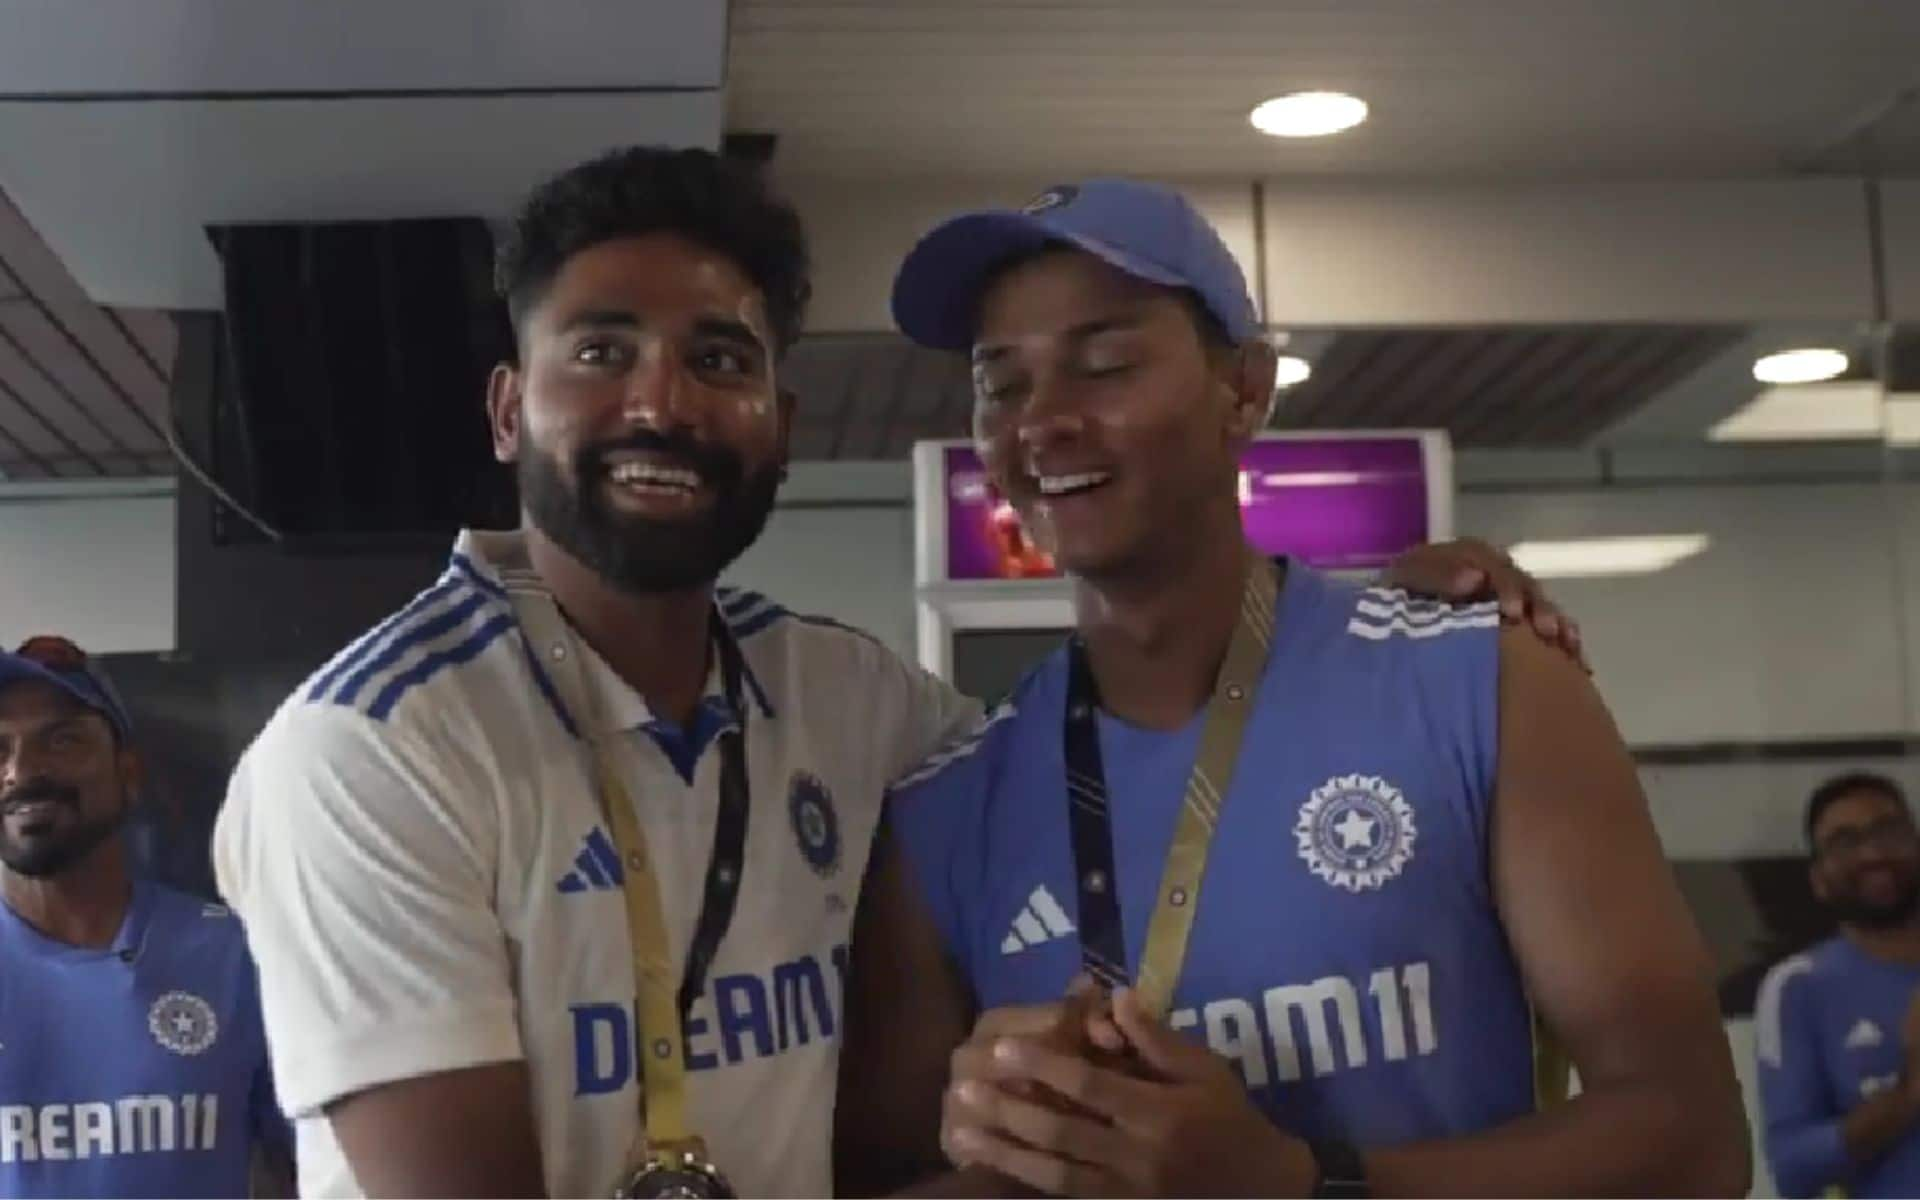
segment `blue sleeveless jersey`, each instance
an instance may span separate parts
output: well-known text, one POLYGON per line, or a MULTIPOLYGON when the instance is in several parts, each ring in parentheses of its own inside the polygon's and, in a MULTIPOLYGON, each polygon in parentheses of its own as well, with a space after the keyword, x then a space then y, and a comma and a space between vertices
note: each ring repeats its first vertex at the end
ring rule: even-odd
POLYGON ((289 1149, 290 1134, 275 1102, 253 965, 239 920, 225 908, 150 882, 139 882, 119 934, 109 948, 83 948, 50 940, 0 903, 0 1196, 248 1196, 250 1151, 260 1141, 289 1149))
MULTIPOLYGON (((1494 606, 1451 607, 1339 584, 1294 563, 1282 583, 1275 642, 1212 847, 1170 1021, 1236 1064, 1256 1104, 1287 1130, 1378 1145, 1484 1130, 1533 1110, 1531 1013, 1489 889, 1489 822, 1496 765, 1499 618, 1494 606)), ((1038 665, 973 737, 942 752, 895 787, 889 821, 928 908, 983 1008, 1057 1000, 1081 966, 1075 870, 1064 787, 1062 733, 1069 661, 1063 648, 1038 665)), ((1174 732, 1145 731, 1102 715, 1099 728, 1113 821, 1114 860, 1130 973, 1134 973, 1205 715, 1174 732)))

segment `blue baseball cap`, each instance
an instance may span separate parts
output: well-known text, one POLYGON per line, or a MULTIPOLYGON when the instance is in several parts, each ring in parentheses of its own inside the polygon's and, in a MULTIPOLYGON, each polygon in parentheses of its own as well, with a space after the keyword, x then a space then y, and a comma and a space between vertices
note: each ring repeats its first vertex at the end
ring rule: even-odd
POLYGON ((31 681, 46 683, 62 690, 83 705, 99 713, 111 723, 124 743, 131 735, 131 724, 124 705, 106 677, 81 649, 67 639, 55 636, 41 636, 28 639, 13 654, 0 653, 0 689, 22 682, 31 681))
POLYGON ((898 326, 911 340, 932 348, 964 351, 973 343, 981 294, 995 270, 1013 258, 1057 243, 1077 247, 1134 276, 1156 284, 1193 290, 1236 344, 1258 335, 1259 321, 1240 266, 1210 223, 1181 194, 1159 185, 1118 179, 1096 179, 1049 189, 1018 210, 985 210, 954 217, 926 234, 904 260, 895 278, 891 305, 898 326))

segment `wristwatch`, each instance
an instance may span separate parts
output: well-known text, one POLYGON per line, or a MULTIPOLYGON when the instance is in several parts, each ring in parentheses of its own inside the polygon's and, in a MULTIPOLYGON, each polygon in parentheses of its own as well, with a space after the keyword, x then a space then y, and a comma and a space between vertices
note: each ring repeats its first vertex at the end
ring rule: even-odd
POLYGON ((1339 1198, 1343 1200, 1369 1200, 1372 1194, 1361 1155, 1355 1147, 1342 1140, 1310 1141, 1309 1148, 1315 1162, 1317 1175, 1311 1195, 1316 1197, 1339 1198))

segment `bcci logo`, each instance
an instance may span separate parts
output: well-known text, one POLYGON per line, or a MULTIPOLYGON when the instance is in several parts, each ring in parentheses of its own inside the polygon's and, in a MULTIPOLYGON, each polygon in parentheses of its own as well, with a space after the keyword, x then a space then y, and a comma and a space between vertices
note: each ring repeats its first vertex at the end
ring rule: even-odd
POLYGON ((840 860, 840 837, 837 818, 830 795, 820 780, 801 771, 793 777, 789 801, 790 817, 801 854, 813 870, 823 878, 830 877, 837 871, 840 860))
POLYGON ((1412 809, 1398 789, 1377 776, 1348 775, 1332 778, 1315 791, 1301 807, 1295 828, 1299 854, 1315 875, 1332 885, 1354 893, 1380 888, 1399 874, 1412 856, 1416 833, 1412 809))
POLYGON ((185 1056, 197 1055, 208 1049, 215 1041, 218 1031, 218 1021, 212 1008, 204 999, 184 991, 170 991, 161 995, 151 1006, 148 1019, 149 1029, 160 1046, 174 1053, 185 1056))

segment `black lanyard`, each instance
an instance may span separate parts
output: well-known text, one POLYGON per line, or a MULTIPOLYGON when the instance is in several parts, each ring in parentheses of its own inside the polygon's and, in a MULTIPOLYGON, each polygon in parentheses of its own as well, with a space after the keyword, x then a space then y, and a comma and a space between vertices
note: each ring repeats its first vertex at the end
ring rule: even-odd
POLYGON ((746 754, 748 711, 743 694, 744 665, 741 651, 718 610, 712 615, 712 637, 721 670, 724 696, 735 717, 735 727, 720 735, 721 767, 718 808, 713 844, 705 877, 703 897, 686 957, 682 981, 677 997, 683 1022, 694 1000, 703 992, 708 971, 733 918, 744 871, 744 850, 750 807, 750 788, 746 754))
POLYGON ((1105 988, 1123 987, 1130 978, 1114 868, 1109 795, 1100 745, 1097 717, 1101 701, 1082 640, 1077 635, 1068 640, 1069 672, 1063 732, 1063 745, 1071 845, 1075 863, 1083 967, 1105 988))
POLYGON ((1062 739, 1070 838, 1075 865, 1083 967, 1099 984, 1112 989, 1133 982, 1150 1011, 1163 1016, 1184 961, 1208 854, 1233 777, 1256 693, 1270 659, 1278 596, 1278 564, 1256 559, 1245 579, 1236 624, 1210 692, 1195 760, 1184 787, 1181 806, 1163 866, 1146 935, 1146 948, 1137 972, 1129 972, 1114 856, 1110 796, 1099 740, 1100 695, 1083 639, 1076 635, 1068 641, 1069 669, 1062 739))

